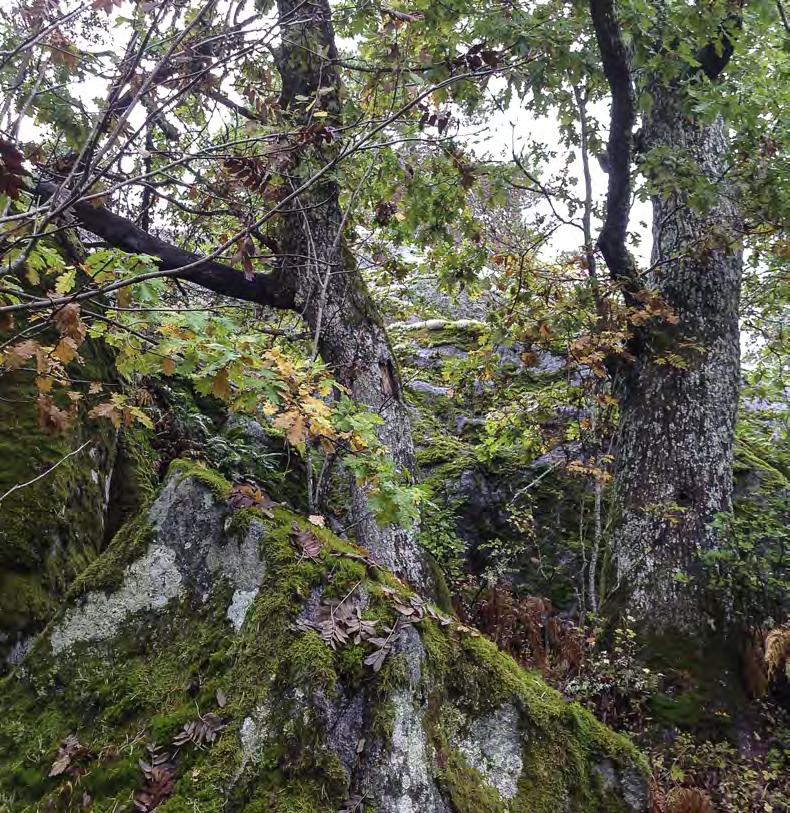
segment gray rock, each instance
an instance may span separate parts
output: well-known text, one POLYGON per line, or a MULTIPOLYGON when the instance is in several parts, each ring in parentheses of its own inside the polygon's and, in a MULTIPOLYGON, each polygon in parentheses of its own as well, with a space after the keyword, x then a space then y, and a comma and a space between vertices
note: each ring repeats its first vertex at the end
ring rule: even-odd
POLYGON ((487 784, 496 789, 503 799, 511 799, 516 795, 518 782, 523 768, 522 755, 522 740, 519 713, 514 704, 506 704, 492 713, 473 722, 466 737, 456 745, 471 767, 479 772, 487 784))
POLYGON ((447 387, 433 385, 427 382, 418 379, 407 382, 407 388, 414 392, 436 398, 448 398, 451 392, 451 388, 447 387))
POLYGON ((88 593, 75 607, 69 608, 54 628, 49 641, 56 655, 80 641, 97 641, 112 638, 127 620, 142 612, 161 609, 184 593, 186 587, 203 601, 219 578, 225 579, 236 589, 227 616, 235 628, 239 630, 264 575, 264 569, 258 553, 262 531, 260 524, 252 523, 243 538, 228 537, 225 530, 227 507, 218 502, 210 490, 197 480, 176 475, 170 478, 148 512, 154 539, 145 554, 126 568, 122 586, 110 595, 96 591, 88 593))
POLYGON ((447 813, 448 809, 443 800, 433 777, 433 756, 423 725, 424 711, 416 704, 413 692, 401 689, 390 700, 394 708, 393 736, 390 743, 380 745, 372 755, 372 768, 369 772, 366 790, 369 797, 375 801, 377 813, 447 813))
POLYGON ((176 564, 176 557, 173 548, 153 543, 146 554, 127 568, 122 588, 108 596, 100 592, 90 592, 79 607, 69 609, 53 631, 50 640, 53 652, 57 654, 69 648, 79 641, 98 641, 113 637, 127 618, 137 613, 162 608, 181 593, 183 577, 176 564))

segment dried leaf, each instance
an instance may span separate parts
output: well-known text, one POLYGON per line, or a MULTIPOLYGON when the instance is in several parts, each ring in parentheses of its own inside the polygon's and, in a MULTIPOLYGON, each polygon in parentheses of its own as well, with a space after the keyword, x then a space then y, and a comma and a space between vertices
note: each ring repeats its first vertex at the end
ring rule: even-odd
POLYGON ((229 379, 228 368, 223 368, 214 378, 212 382, 212 394, 219 399, 225 401, 229 400, 231 395, 231 389, 229 379))
POLYGON ((227 697, 224 691, 219 687, 216 692, 216 697, 217 703, 220 708, 224 708, 227 703, 227 697))
POLYGON ((97 405, 90 410, 89 416, 95 418, 108 418, 115 428, 120 428, 123 421, 123 414, 113 402, 107 401, 97 405))
POLYGON ((20 368, 27 361, 35 355, 39 347, 38 341, 30 340, 26 340, 11 347, 5 354, 3 358, 3 364, 6 370, 12 370, 20 368))
POLYGON ((70 733, 61 744, 59 748, 58 753, 49 773, 50 777, 58 776, 66 772, 75 760, 89 754, 88 749, 83 746, 76 735, 70 733))
POLYGON ((280 504, 271 499, 268 495, 255 485, 243 483, 233 485, 227 500, 228 504, 233 508, 238 509, 250 507, 256 508, 269 517, 273 516, 271 508, 280 504))
POLYGON ((292 523, 291 539, 302 554, 311 558, 315 558, 320 553, 322 546, 321 540, 310 530, 302 530, 296 523, 292 523))
POLYGON ((67 337, 75 341, 75 346, 79 346, 83 341, 85 337, 87 329, 81 318, 81 309, 79 303, 69 303, 57 310, 53 316, 53 321, 61 337, 67 337))
POLYGON ((364 663, 372 667, 374 672, 379 672, 385 661, 387 656, 392 648, 388 646, 384 646, 365 658, 364 663))
POLYGON ((77 357, 78 345, 75 340, 68 336, 64 336, 58 343, 52 352, 52 356, 63 364, 69 364, 73 359, 77 357))
POLYGON ((283 431, 287 440, 290 444, 299 448, 305 444, 307 437, 307 430, 304 417, 301 413, 294 409, 290 409, 276 417, 273 422, 274 427, 283 431))
POLYGON ((220 732, 226 728, 226 724, 217 714, 208 713, 199 717, 195 720, 185 725, 173 740, 173 745, 179 747, 189 742, 193 743, 199 747, 212 744, 218 739, 220 732))
POLYGON ((37 398, 36 402, 37 406, 39 426, 43 431, 54 434, 64 432, 70 425, 72 416, 67 412, 59 408, 50 396, 40 393, 37 398))

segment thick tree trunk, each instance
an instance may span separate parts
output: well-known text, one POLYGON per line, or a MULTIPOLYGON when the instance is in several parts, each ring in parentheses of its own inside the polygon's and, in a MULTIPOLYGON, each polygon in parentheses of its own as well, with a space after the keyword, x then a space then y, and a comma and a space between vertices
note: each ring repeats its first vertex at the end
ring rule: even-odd
MULTIPOLYGON (((278 276, 292 289, 295 309, 302 314, 316 338, 316 349, 354 399, 383 418, 379 438, 388 448, 397 468, 408 477, 413 470, 413 448, 409 417, 402 396, 398 370, 381 317, 355 263, 346 248, 343 237, 345 222, 339 201, 339 188, 335 180, 328 178, 317 183, 297 199, 285 215, 279 244, 286 258, 278 276)), ((306 4, 292 0, 278 0, 278 12, 283 37, 277 61, 282 80, 281 102, 295 128, 327 127, 324 137, 316 137, 311 153, 319 165, 331 160, 336 147, 332 128, 340 123, 340 84, 333 62, 337 55, 328 1, 318 0, 306 4)), ((364 489, 352 481, 352 507, 357 539, 383 564, 419 586, 425 586, 422 562, 414 533, 393 527, 380 528, 371 512, 364 489)), ((296 188, 309 172, 310 162, 303 159, 295 171, 291 182, 296 188)))
POLYGON ((738 314, 742 259, 739 241, 739 219, 733 188, 727 177, 727 141, 723 122, 695 123, 681 109, 681 96, 673 87, 653 89, 654 106, 644 126, 647 148, 665 147, 675 159, 689 159, 698 166, 703 180, 689 180, 696 191, 709 182, 714 201, 705 208, 691 205, 681 177, 673 194, 653 198, 653 251, 648 287, 658 292, 679 318, 677 325, 663 324, 642 332, 635 341, 637 359, 622 377, 621 418, 615 486, 619 516, 614 538, 619 580, 630 596, 630 607, 639 620, 658 631, 702 629, 711 622, 698 584, 698 554, 716 544, 711 524, 716 513, 730 508, 733 437, 740 379, 738 314))

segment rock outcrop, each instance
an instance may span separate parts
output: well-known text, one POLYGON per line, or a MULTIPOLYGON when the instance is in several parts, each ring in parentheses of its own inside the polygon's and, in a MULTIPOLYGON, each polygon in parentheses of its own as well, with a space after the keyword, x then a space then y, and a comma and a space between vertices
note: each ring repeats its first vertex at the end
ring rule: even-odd
POLYGON ((648 807, 643 761, 632 745, 522 669, 483 637, 441 613, 355 547, 280 505, 235 507, 227 501, 231 485, 209 469, 176 461, 151 507, 129 521, 72 586, 67 602, 0 688, 0 809, 12 811, 65 810, 186 812, 229 811, 299 813, 375 810, 379 813, 479 813, 491 811, 643 811, 648 807))

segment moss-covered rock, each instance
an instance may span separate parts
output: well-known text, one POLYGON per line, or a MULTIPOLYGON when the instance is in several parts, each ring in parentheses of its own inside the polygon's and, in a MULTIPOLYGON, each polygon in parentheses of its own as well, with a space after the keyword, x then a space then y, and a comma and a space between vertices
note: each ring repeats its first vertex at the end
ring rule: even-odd
MULTIPOLYGON (((4 574, 0 589, 0 672, 4 671, 7 659, 14 661, 20 657, 31 637, 53 613, 73 577, 95 558, 107 537, 111 479, 118 455, 116 430, 107 422, 76 421, 73 429, 55 436, 40 429, 33 373, 26 370, 0 374, 0 496, 9 492, 0 505, 0 571, 4 574), (81 452, 68 454, 84 445, 81 452)), ((85 362, 79 374, 86 379, 106 381, 113 376, 111 358, 101 344, 88 340, 81 350, 85 362)), ((139 507, 130 488, 126 514, 139 507)), ((118 517, 124 512, 119 505, 118 517)))
POLYGON ((378 813, 477 811, 644 810, 646 805, 642 760, 631 745, 519 667, 492 644, 417 600, 419 622, 407 623, 397 608, 412 600, 409 588, 369 562, 363 552, 281 507, 264 516, 251 508, 237 514, 225 501, 228 485, 214 473, 177 463, 153 505, 115 537, 128 540, 128 549, 108 548, 84 574, 68 602, 0 690, 0 807, 12 811, 79 810, 87 793, 95 811, 130 809, 136 793, 159 791, 161 811, 304 811, 334 813, 351 799, 378 813), (377 644, 332 638, 326 623, 345 600, 388 641, 389 653, 378 673, 364 663, 377 644), (322 543, 318 555, 306 556, 294 539, 294 527, 314 532, 322 543), (157 784, 138 767, 138 760, 161 760, 167 777, 157 784), (61 773, 51 770, 58 757, 69 753, 68 735, 77 737, 61 773))

